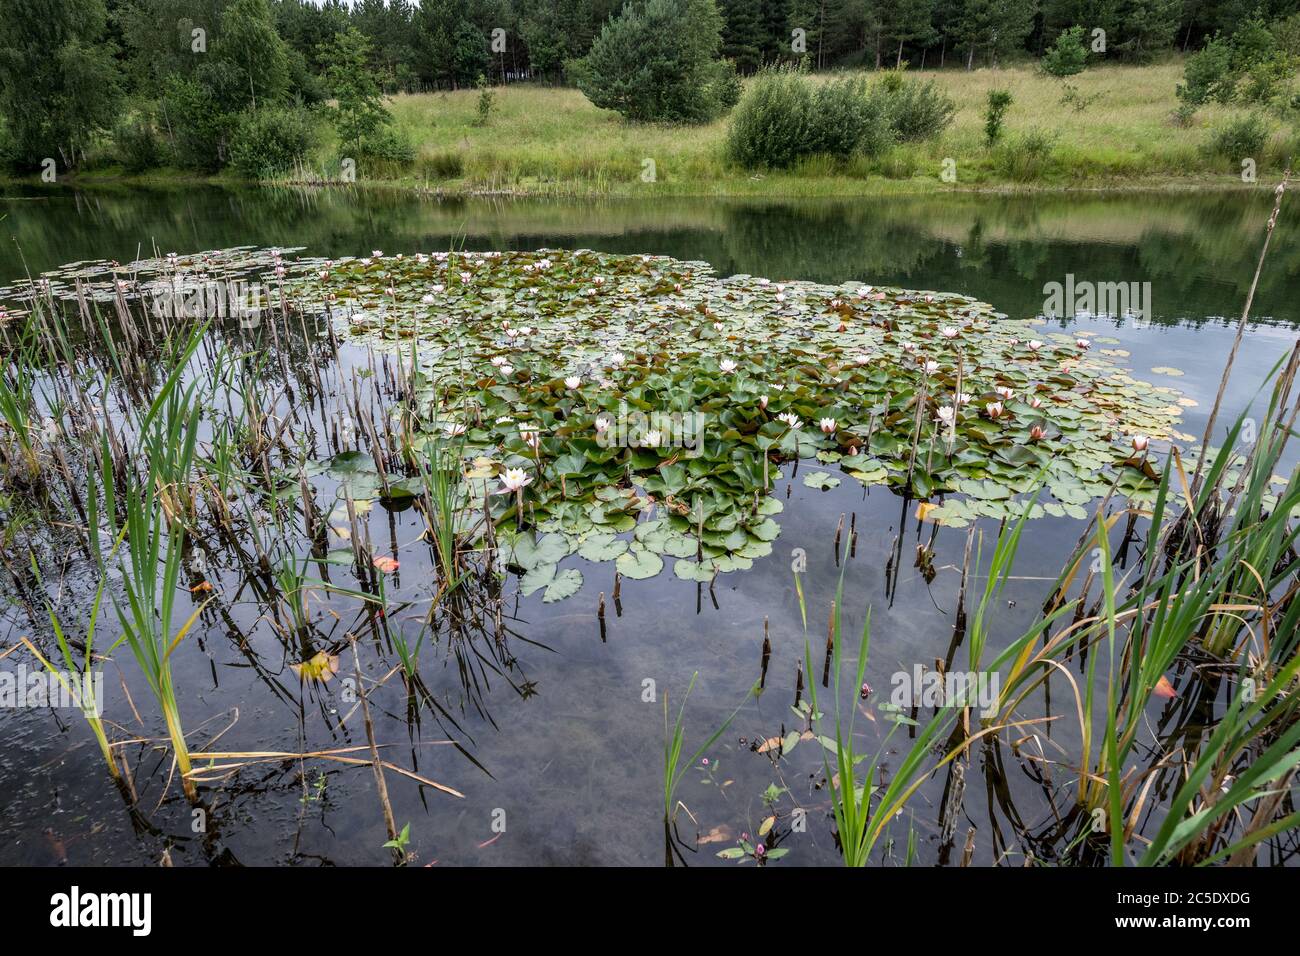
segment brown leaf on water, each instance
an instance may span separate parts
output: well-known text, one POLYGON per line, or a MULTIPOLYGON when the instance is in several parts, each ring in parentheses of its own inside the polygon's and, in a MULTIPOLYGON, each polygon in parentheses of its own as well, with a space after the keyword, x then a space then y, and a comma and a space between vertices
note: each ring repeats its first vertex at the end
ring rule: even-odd
POLYGON ((779 747, 784 738, 777 736, 771 737, 763 741, 757 748, 757 753, 764 753, 779 747))
POLYGON ((939 506, 934 502, 922 501, 917 504, 915 516, 918 521, 926 521, 931 511, 939 506))
POLYGON ((1153 690, 1153 695, 1166 699, 1171 699, 1177 696, 1177 692, 1167 677, 1162 674, 1153 690))
POLYGON ((729 842, 733 839, 729 827, 725 825, 721 825, 713 828, 705 834, 700 835, 698 841, 700 844, 723 843, 729 842))

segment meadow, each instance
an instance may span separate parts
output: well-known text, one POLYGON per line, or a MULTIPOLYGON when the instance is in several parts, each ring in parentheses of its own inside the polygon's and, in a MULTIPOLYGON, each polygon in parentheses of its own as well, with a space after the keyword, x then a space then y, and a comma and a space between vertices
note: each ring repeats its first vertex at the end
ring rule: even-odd
MULTIPOLYGON (((908 76, 938 84, 958 105, 953 124, 928 142, 895 146, 878 157, 856 157, 846 162, 815 157, 783 172, 755 172, 738 167, 726 157, 727 116, 700 127, 628 123, 611 111, 597 109, 577 89, 526 84, 497 88, 487 123, 479 124, 478 92, 467 90, 395 96, 388 101, 397 128, 416 146, 415 163, 360 167, 357 179, 431 190, 443 194, 809 196, 949 190, 1097 189, 1242 185, 1240 165, 1210 150, 1212 132, 1248 110, 1214 104, 1203 106, 1186 126, 1176 121, 1176 85, 1182 80, 1183 60, 1177 57, 1149 66, 1099 66, 1062 81, 1029 64, 1000 69, 907 71, 908 76), (990 89, 1009 89, 1014 97, 1002 143, 990 148, 984 142, 983 110, 990 89), (941 175, 945 158, 955 159, 956 182, 943 182, 941 175)), ((1258 170, 1280 169, 1294 146, 1294 132, 1276 122, 1264 155, 1256 158, 1258 170)), ((309 165, 288 179, 329 180, 337 174, 337 143, 325 141, 309 165)))

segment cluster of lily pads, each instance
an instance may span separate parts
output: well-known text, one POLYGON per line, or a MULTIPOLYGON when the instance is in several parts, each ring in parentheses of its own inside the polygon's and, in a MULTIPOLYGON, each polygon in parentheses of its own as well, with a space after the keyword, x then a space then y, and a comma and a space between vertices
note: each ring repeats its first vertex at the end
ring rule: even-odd
MULTIPOLYGON (((926 516, 950 526, 1022 513, 1085 516, 1084 504, 1111 488, 1138 502, 1152 499, 1159 479, 1150 444, 1172 436, 1181 411, 1177 392, 1137 381, 1119 363, 1114 339, 1040 331, 1034 321, 1012 321, 972 298, 848 283, 841 287, 740 276, 719 279, 707 264, 661 257, 543 250, 536 252, 393 255, 296 263, 283 290, 298 308, 329 313, 341 337, 406 355, 420 382, 424 440, 457 442, 496 517, 508 528, 522 519, 544 536, 516 555, 528 589, 565 593, 575 582, 555 568, 562 551, 616 563, 627 577, 651 577, 673 556, 678 576, 703 581, 769 553, 781 504, 769 494, 784 462, 810 458, 858 481, 922 499, 945 496, 926 516)), ((841 482, 828 471, 813 471, 803 483, 825 489, 841 482)))
MULTIPOLYGON (((182 274, 258 273, 275 301, 331 321, 339 339, 400 352, 419 391, 419 444, 453 445, 463 463, 466 507, 487 507, 507 538, 516 537, 512 563, 524 572, 524 588, 558 600, 582 583, 557 562, 573 551, 594 561, 614 560, 628 578, 652 577, 673 557, 678 577, 706 581, 771 552, 782 504, 770 494, 786 463, 814 459, 820 467, 802 478, 808 487, 829 489, 847 478, 923 500, 926 519, 953 526, 1022 514, 1085 517, 1084 505, 1112 488, 1138 503, 1152 500, 1159 480, 1153 445, 1175 435, 1181 410, 1178 392, 1133 379, 1113 338, 1047 330, 1042 320, 1011 320, 968 296, 848 283, 838 286, 737 275, 720 279, 707 263, 589 251, 457 252, 288 261, 286 251, 241 249, 145 260, 112 270, 111 294, 121 294, 118 272, 129 271, 139 288, 158 288, 182 274)), ((76 264, 82 288, 101 278, 102 264, 76 264)), ((69 292, 67 275, 53 288, 69 292)))

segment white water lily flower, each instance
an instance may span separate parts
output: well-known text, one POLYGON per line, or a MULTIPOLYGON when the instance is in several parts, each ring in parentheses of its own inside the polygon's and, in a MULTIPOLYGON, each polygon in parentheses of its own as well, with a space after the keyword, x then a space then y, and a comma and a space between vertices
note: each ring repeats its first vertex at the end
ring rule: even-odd
POLYGON ((1042 348, 1043 342, 1035 339, 1036 340, 1030 340, 1027 344, 1029 349, 1035 352, 1042 348))
POLYGON ((495 420, 495 424, 510 424, 514 423, 514 419, 509 416, 500 416, 495 420))
POLYGON ((969 393, 959 392, 954 396, 955 403, 958 405, 968 404, 972 399, 972 395, 969 393))
POLYGON ((658 447, 662 440, 662 433, 658 430, 649 430, 641 437, 640 441, 641 447, 658 447))
POLYGON ((503 484, 502 493, 512 493, 520 490, 532 482, 532 477, 526 473, 523 469, 517 468, 508 468, 502 476, 502 480, 503 484))
POLYGON ((520 426, 519 430, 521 439, 527 444, 535 449, 540 445, 540 432, 537 428, 530 426, 520 426))
POLYGON ((1003 413, 1004 409, 1003 402, 998 402, 986 403, 985 407, 989 417, 994 419, 999 418, 1003 413))
POLYGON ((1011 399, 1014 395, 1014 390, 1008 387, 1002 386, 995 388, 995 392, 1004 399, 1011 399))
POLYGON ((619 366, 626 360, 624 354, 620 352, 615 352, 610 356, 609 361, 611 365, 619 366))
POLYGON ((944 406, 938 408, 936 414, 939 421, 946 425, 951 425, 955 420, 955 409, 951 406, 944 406))
POLYGON ((802 423, 798 417, 793 413, 788 412, 777 416, 778 420, 785 423, 793 430, 800 428, 802 423))
POLYGON ((856 291, 856 295, 860 298, 864 298, 873 291, 873 287, 869 285, 865 285, 859 287, 856 291))
POLYGON ((449 422, 443 425, 444 433, 449 437, 454 437, 462 435, 466 432, 466 425, 458 422, 449 422))
POLYGON ((759 401, 760 408, 765 410, 767 408, 769 401, 769 396, 765 394, 760 396, 759 401))
POLYGON ((1142 452, 1147 450, 1149 443, 1149 437, 1142 435, 1134 435, 1131 439, 1131 445, 1136 452, 1142 452))
POLYGON ((948 326, 941 329, 941 335, 946 338, 951 339, 955 339, 960 334, 960 330, 955 327, 948 326))
POLYGON ((932 360, 926 360, 922 367, 926 374, 933 374, 939 370, 939 363, 932 360))
POLYGON ((871 356, 866 353, 859 353, 852 358, 854 362, 859 365, 868 365, 871 361, 871 356))
POLYGON ((834 433, 837 426, 836 420, 833 418, 821 418, 819 422, 819 427, 824 434, 830 435, 834 433))
POLYGON ((594 426, 598 434, 602 434, 610 428, 613 422, 607 417, 602 415, 595 418, 594 426))
POLYGON ((581 384, 581 380, 580 376, 569 376, 564 379, 564 383, 568 389, 577 389, 581 384))
POLYGON ((1090 341, 1079 337, 1076 341, 1076 346, 1082 350, 1087 350, 1091 345, 1090 341))
POLYGON ((371 254, 373 258, 380 258, 384 255, 381 250, 373 250, 371 254))
POLYGON ((719 367, 722 372, 728 374, 734 372, 737 367, 737 363, 730 359, 724 359, 719 362, 719 367))

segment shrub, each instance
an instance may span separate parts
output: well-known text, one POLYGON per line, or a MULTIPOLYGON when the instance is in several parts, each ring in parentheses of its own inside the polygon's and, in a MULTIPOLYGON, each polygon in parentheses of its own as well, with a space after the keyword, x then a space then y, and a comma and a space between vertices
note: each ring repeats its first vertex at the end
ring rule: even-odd
POLYGON ((1272 33, 1276 49, 1282 53, 1294 56, 1300 56, 1300 13, 1294 13, 1288 17, 1273 24, 1270 29, 1272 33))
POLYGON ((628 4, 619 15, 607 22, 585 56, 568 64, 568 72, 579 88, 595 106, 616 110, 627 119, 636 121, 707 122, 722 114, 735 99, 735 67, 728 61, 718 59, 723 21, 713 0, 648 0, 643 4, 628 4))
POLYGON ((788 68, 762 70, 752 81, 733 113, 728 133, 727 148, 729 156, 741 165, 750 168, 761 167, 786 168, 808 152, 813 110, 813 95, 810 85, 802 76, 788 68))
POLYGON ((476 84, 479 94, 477 102, 477 118, 474 125, 484 127, 489 124, 491 114, 495 106, 495 92, 488 83, 484 74, 479 74, 476 84))
POLYGON ((214 171, 220 168, 224 160, 225 142, 229 117, 220 110, 210 88, 193 80, 174 77, 169 80, 164 95, 164 106, 172 130, 176 163, 184 167, 204 171, 214 171))
POLYGON ((889 125, 900 142, 916 142, 935 137, 952 122, 956 109, 955 101, 941 90, 933 81, 921 82, 910 80, 891 85, 885 82, 881 87, 889 117, 889 125))
POLYGON ((240 115, 229 144, 231 164, 244 176, 254 179, 265 179, 289 171, 317 144, 317 131, 311 115, 301 108, 265 108, 240 115))
POLYGON ((1087 63, 1087 51, 1082 41, 1083 30, 1082 26, 1073 26, 1058 35, 1054 44, 1041 58, 1040 67, 1050 75, 1061 77, 1074 75, 1083 71, 1087 63))
POLYGON ((1183 102, 1171 113, 1171 122, 1176 126, 1182 128, 1188 128, 1194 125, 1197 108, 1193 103, 1183 102))
POLYGON ((817 86, 794 69, 782 67, 763 71, 753 80, 735 110, 727 136, 728 156, 745 167, 788 168, 803 158, 822 153, 842 160, 854 154, 876 155, 890 145, 894 139, 883 97, 872 95, 863 77, 843 77, 817 86))
POLYGON ((1048 171, 1056 142, 1055 135, 1039 130, 1028 130, 1004 144, 997 152, 995 160, 999 172, 1007 178, 1019 182, 1026 182, 1039 179, 1048 171))
POLYGON ((1003 89, 993 89, 988 92, 985 114, 985 135, 987 144, 992 147, 1001 137, 1005 115, 1014 101, 1010 91, 1003 89))
POLYGON ((1209 148, 1211 154, 1227 159, 1234 166, 1243 159, 1250 158, 1260 161, 1269 135, 1268 127, 1260 117, 1251 113, 1229 121, 1214 131, 1210 139, 1209 148))
POLYGON ((432 154, 422 154, 419 158, 416 169, 418 174, 427 178, 436 179, 452 179, 461 177, 464 172, 464 161, 462 155, 455 151, 440 151, 432 154))
POLYGON ((390 127, 386 126, 369 135, 356 145, 356 151, 359 157, 395 164, 411 164, 415 159, 416 154, 415 149, 409 138, 390 127))
POLYGON ((1075 112, 1081 113, 1085 111, 1102 97, 1102 92, 1098 91, 1091 94, 1083 94, 1078 87, 1068 83, 1062 83, 1063 92, 1060 101, 1060 105, 1069 107, 1075 112))
POLYGON ((1237 96, 1246 102, 1263 104, 1283 98, 1288 91, 1294 78, 1296 69, 1293 57, 1283 54, 1276 54, 1254 61, 1243 73, 1237 87, 1237 96))
POLYGON ((891 128, 891 118, 885 99, 871 94, 865 80, 860 77, 845 77, 822 84, 815 89, 812 99, 813 114, 810 122, 808 152, 826 154, 843 160, 856 153, 875 156, 894 143, 895 136, 891 128))
POLYGON ((120 120, 113 130, 112 136, 115 158, 129 171, 135 173, 159 166, 163 160, 163 146, 148 116, 140 114, 120 120))
POLYGON ((1215 37, 1210 39, 1202 49, 1187 58, 1184 71, 1184 84, 1177 85, 1176 94, 1180 100, 1193 106, 1199 106, 1211 101, 1226 102, 1231 99, 1236 83, 1232 65, 1233 51, 1229 43, 1215 37))

